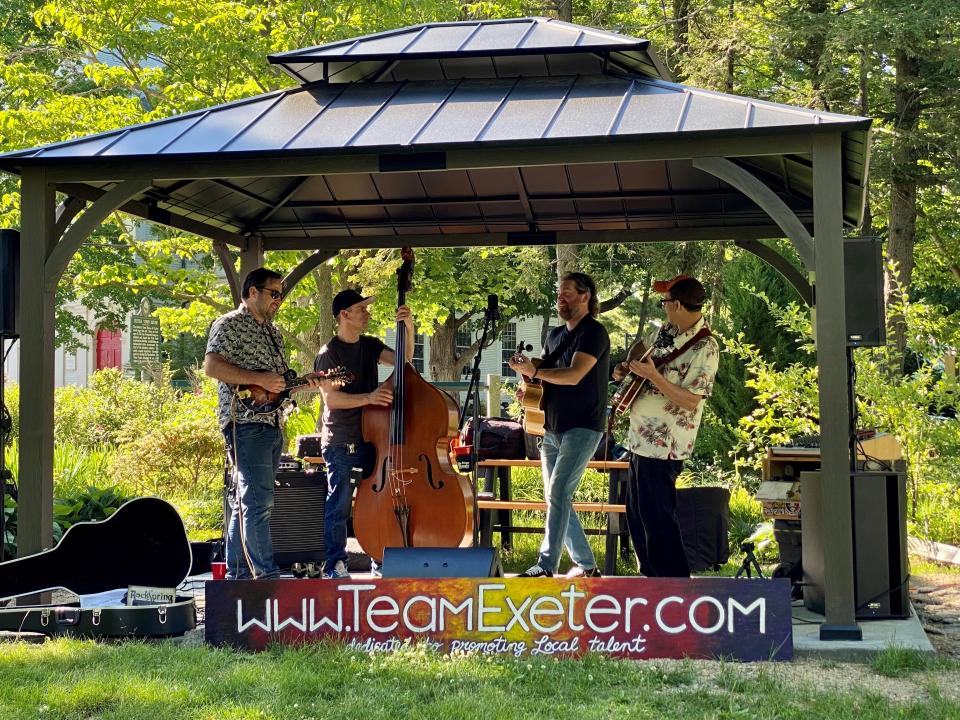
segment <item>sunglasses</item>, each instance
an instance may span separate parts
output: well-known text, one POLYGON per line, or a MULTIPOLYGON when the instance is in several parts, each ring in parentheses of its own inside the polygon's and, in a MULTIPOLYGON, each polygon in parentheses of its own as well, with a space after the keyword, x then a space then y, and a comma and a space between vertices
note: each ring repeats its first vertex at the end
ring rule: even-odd
POLYGON ((282 291, 266 288, 263 286, 256 286, 260 293, 265 292, 269 293, 272 299, 275 300, 281 299, 283 295, 282 291))

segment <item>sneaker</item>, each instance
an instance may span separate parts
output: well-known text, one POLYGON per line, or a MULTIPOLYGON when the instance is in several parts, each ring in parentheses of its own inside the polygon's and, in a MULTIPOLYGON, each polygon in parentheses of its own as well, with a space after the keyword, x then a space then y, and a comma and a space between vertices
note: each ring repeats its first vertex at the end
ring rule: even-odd
POLYGON ((323 577, 325 579, 349 579, 350 575, 344 562, 342 561, 337 561, 331 572, 324 572, 323 577))
POLYGON ((587 578, 598 578, 602 576, 598 567, 585 568, 579 565, 575 565, 565 575, 566 579, 587 578))
POLYGON ((553 577, 553 573, 545 569, 538 565, 534 565, 525 571, 519 574, 517 577, 532 578, 553 577))

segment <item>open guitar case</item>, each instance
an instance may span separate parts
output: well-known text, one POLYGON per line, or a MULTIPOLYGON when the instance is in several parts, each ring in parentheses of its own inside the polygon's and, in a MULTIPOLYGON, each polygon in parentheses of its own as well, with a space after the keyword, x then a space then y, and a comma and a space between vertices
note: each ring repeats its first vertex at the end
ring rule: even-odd
MULTIPOLYGON (((175 508, 160 498, 138 498, 125 503, 109 519, 99 522, 78 523, 67 530, 55 548, 34 555, 0 563, 0 600, 57 590, 65 590, 78 595, 102 593, 134 586, 154 588, 176 588, 186 579, 191 567, 192 552, 183 522, 175 508)), ((0 608, 0 631, 92 638, 157 638, 181 635, 196 627, 196 607, 193 596, 177 596, 173 602, 147 605, 93 607, 81 608, 79 603, 56 605, 29 605, 0 608)))

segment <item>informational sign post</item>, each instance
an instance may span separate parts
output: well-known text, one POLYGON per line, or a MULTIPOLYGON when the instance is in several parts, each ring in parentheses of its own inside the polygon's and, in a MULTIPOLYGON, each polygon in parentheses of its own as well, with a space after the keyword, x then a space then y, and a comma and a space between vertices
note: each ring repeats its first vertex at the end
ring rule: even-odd
POLYGON ((391 651, 409 643, 422 642, 442 651, 518 656, 580 656, 594 653, 621 658, 722 658, 746 661, 791 659, 793 650, 789 580, 710 578, 672 579, 622 578, 580 579, 465 579, 287 580, 250 582, 221 580, 206 583, 205 639, 210 643, 260 651, 271 644, 302 644, 331 638, 365 651, 391 651))
POLYGON ((156 366, 160 361, 160 348, 161 338, 159 318, 134 314, 130 318, 130 361, 132 365, 143 368, 156 366))

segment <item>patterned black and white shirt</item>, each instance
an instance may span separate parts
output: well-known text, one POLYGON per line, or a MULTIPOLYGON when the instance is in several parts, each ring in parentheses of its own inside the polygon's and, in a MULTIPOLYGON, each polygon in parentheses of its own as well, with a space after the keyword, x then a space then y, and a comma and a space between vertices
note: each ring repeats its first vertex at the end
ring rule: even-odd
MULTIPOLYGON (((214 321, 210 329, 206 352, 218 354, 228 362, 242 369, 259 371, 268 370, 283 374, 287 368, 284 358, 284 343, 279 331, 271 322, 259 324, 244 304, 237 309, 225 314, 214 321)), ((218 386, 218 399, 217 414, 220 427, 224 428, 233 418, 233 398, 235 386, 219 381, 218 386)), ((275 425, 279 419, 275 416, 258 416, 251 413, 244 415, 242 409, 237 406, 237 419, 238 423, 261 422, 275 425)))

